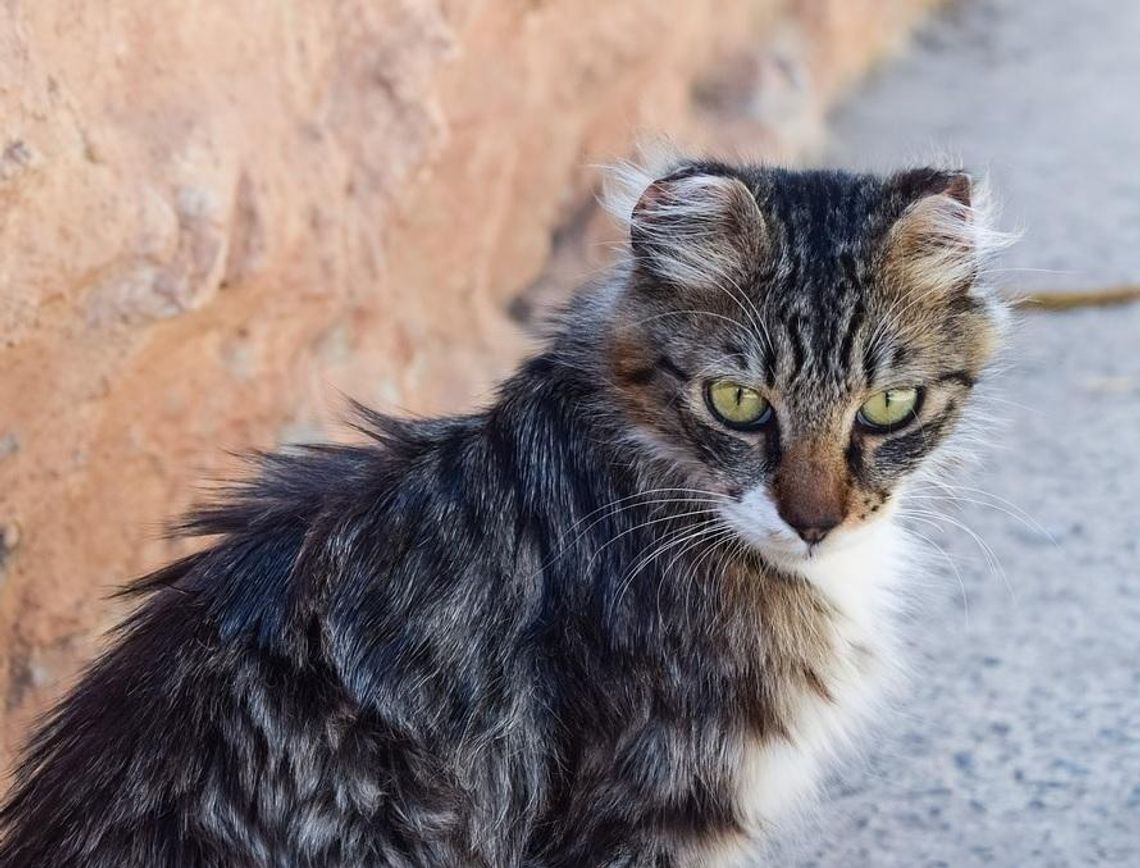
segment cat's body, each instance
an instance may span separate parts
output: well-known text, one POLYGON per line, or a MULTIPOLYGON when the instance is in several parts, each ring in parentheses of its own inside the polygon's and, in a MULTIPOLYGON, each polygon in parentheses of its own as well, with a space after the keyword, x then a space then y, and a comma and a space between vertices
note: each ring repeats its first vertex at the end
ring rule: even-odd
POLYGON ((120 638, 37 735, 0 822, 0 866, 484 866, 488 868, 715 868, 742 863, 766 830, 811 789, 822 762, 854 732, 895 661, 891 616, 906 562, 904 536, 889 517, 892 490, 937 444, 988 353, 947 345, 969 316, 988 323, 987 299, 966 302, 971 286, 947 288, 945 339, 927 322, 929 350, 913 342, 906 381, 925 384, 911 411, 922 437, 850 428, 852 416, 825 411, 851 391, 861 402, 877 368, 907 365, 906 353, 871 340, 902 310, 898 298, 859 299, 863 253, 911 241, 897 229, 925 196, 940 198, 956 176, 933 174, 907 182, 828 174, 776 176, 700 164, 671 176, 683 187, 695 177, 699 218, 731 223, 731 238, 715 238, 716 277, 739 289, 748 271, 772 292, 742 305, 734 290, 711 293, 699 309, 710 318, 746 315, 716 337, 690 295, 674 306, 682 278, 675 250, 644 235, 665 180, 649 187, 634 213, 634 256, 608 285, 580 299, 549 347, 504 384, 494 407, 473 416, 411 423, 367 416, 372 445, 316 448, 264 461, 259 479, 191 520, 189 530, 221 537, 214 546, 160 571, 137 589, 149 595, 120 638), (726 366, 768 390, 755 418, 718 427, 706 377, 726 366), (790 236, 833 212, 847 220, 811 243, 835 247, 835 270, 822 269, 790 236), (808 399, 788 385, 814 368, 810 425, 777 415, 808 399), (729 274, 723 253, 747 238, 749 268, 729 274), (834 461, 819 451, 829 423, 844 431, 834 461), (826 274, 839 274, 845 285, 804 303, 826 274), (755 203, 770 209, 764 243, 782 252, 760 249, 755 203), (712 371, 707 353, 733 360, 712 371))

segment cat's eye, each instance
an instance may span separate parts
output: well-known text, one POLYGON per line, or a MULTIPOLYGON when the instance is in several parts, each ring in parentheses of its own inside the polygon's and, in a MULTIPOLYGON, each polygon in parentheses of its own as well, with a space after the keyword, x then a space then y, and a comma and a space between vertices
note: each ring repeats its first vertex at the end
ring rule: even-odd
POLYGON ((755 430, 768 422, 773 414, 768 401, 756 390, 727 379, 713 380, 706 386, 705 397, 710 411, 727 427, 739 430, 755 430))
POLYGON ((920 390, 914 386, 887 389, 874 395, 863 404, 857 414, 857 419, 864 427, 880 433, 897 429, 909 423, 917 414, 921 396, 920 390))

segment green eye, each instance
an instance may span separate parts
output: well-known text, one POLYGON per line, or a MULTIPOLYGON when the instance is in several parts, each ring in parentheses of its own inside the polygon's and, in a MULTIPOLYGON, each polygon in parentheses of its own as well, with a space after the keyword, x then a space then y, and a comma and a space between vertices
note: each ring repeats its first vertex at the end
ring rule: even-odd
POLYGON ((768 421, 771 415, 771 407, 767 400, 755 390, 730 380, 717 380, 710 382, 706 388, 706 402, 711 412, 727 427, 742 430, 754 430, 768 421))
POLYGON ((914 387, 903 387, 884 390, 874 395, 863 404, 857 415, 858 421, 866 427, 881 432, 895 429, 909 422, 916 415, 920 398, 920 391, 914 387))

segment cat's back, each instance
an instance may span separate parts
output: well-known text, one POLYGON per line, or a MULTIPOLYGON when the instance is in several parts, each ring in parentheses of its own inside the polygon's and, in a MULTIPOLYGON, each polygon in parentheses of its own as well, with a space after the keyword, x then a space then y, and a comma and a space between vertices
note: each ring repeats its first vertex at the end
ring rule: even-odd
POLYGON ((91 669, 33 739, 0 820, 0 865, 273 865, 446 864, 448 841, 461 841, 476 824, 457 794, 455 765, 482 787, 495 787, 489 762, 473 757, 476 748, 497 736, 525 781, 528 751, 502 731, 525 715, 513 686, 528 676, 515 641, 528 605, 524 592, 511 592, 513 550, 494 537, 510 506, 506 492, 495 487, 494 446, 479 418, 371 428, 377 444, 310 448, 262 459, 257 477, 190 517, 185 530, 214 537, 213 544, 144 579, 132 591, 146 598, 119 631, 117 643, 91 669), (425 836, 416 824, 434 822, 441 834, 425 836))

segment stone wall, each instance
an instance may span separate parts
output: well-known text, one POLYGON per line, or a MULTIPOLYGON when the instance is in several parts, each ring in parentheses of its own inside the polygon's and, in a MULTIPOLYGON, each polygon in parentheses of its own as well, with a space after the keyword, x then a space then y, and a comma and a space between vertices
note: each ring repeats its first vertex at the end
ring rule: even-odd
POLYGON ((683 146, 728 146, 780 160, 803 154, 818 138, 823 107, 871 61, 894 45, 928 0, 247 0, 89 0, 13 0, 0 4, 0 763, 7 760, 33 715, 64 688, 122 610, 106 596, 117 584, 185 550, 161 536, 162 527, 194 498, 199 482, 240 471, 227 452, 337 434, 344 392, 383 409, 434 412, 471 408, 528 345, 518 320, 581 277, 606 230, 595 217, 596 164, 627 155, 639 130, 666 130, 683 146))

